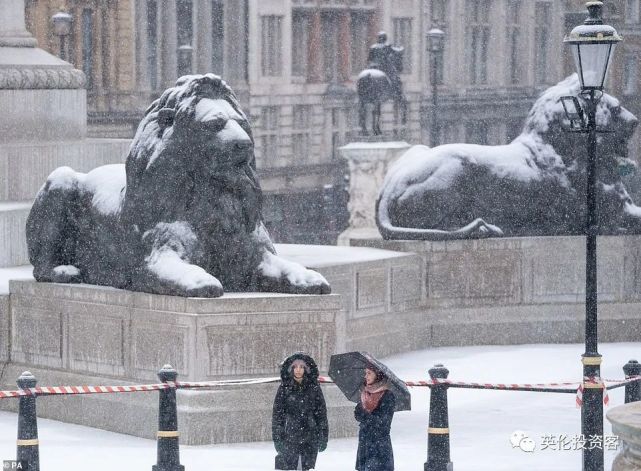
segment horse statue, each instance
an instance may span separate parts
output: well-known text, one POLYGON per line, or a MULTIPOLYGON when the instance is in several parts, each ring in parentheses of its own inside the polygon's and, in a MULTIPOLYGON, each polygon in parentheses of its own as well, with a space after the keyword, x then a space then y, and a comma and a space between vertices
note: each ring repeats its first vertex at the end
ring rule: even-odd
POLYGON ((372 116, 372 131, 374 135, 382 135, 380 126, 381 106, 388 100, 394 100, 395 107, 400 111, 402 124, 407 123, 407 101, 403 93, 399 74, 403 68, 403 58, 404 48, 390 45, 387 41, 387 34, 381 31, 378 36, 378 42, 371 47, 368 59, 370 64, 358 76, 356 87, 359 100, 359 122, 363 136, 368 135, 367 124, 367 105, 373 105, 372 116))

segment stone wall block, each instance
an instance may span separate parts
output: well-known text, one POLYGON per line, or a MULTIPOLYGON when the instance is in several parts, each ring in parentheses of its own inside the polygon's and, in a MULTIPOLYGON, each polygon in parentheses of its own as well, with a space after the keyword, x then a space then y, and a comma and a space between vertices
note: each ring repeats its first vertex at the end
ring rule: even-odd
POLYGON ((12 361, 45 367, 63 368, 65 366, 63 360, 64 356, 63 346, 66 342, 66 333, 63 327, 63 313, 59 303, 53 302, 47 310, 29 306, 27 299, 12 306, 11 345, 11 355, 12 361))
POLYGON ((81 139, 86 136, 86 91, 82 89, 0 90, 0 110, 11 110, 11 120, 0 120, 0 133, 3 137, 3 142, 56 141, 81 139))

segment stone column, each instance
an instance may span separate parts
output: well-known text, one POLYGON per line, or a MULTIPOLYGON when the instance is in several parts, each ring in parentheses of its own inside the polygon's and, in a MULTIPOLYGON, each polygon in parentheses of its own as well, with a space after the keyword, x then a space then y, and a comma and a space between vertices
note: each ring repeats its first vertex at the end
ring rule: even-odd
POLYGON ((104 62, 105 58, 104 52, 106 45, 102 43, 105 38, 104 29, 106 25, 106 13, 100 5, 97 5, 93 11, 94 41, 92 54, 94 54, 94 71, 93 90, 99 98, 98 100, 99 106, 103 106, 103 93, 104 75, 108 65, 104 62))
POLYGON ((612 471, 641 471, 641 402, 633 402, 612 408, 606 415, 608 420, 612 423, 612 434, 619 437, 618 444, 619 453, 616 457, 612 465, 612 471))
POLYGON ((341 83, 349 81, 350 75, 350 59, 351 49, 350 26, 350 15, 349 11, 344 11, 340 13, 338 39, 338 43, 340 48, 338 70, 338 78, 341 83))
POLYGON ((147 7, 147 2, 135 2, 135 27, 137 39, 135 46, 136 46, 137 61, 135 61, 136 73, 136 81, 134 88, 138 90, 150 91, 150 83, 147 58, 149 53, 148 46, 148 37, 147 20, 148 16, 147 7))
POLYGON ((194 2, 194 56, 193 60, 194 64, 194 72, 199 73, 208 72, 214 70, 212 51, 212 21, 211 17, 212 13, 211 2, 206 2, 202 3, 194 2))
POLYGON ((380 10, 380 6, 369 16, 368 27, 368 44, 372 44, 376 42, 378 33, 382 28, 382 22, 380 10))
POLYGON ((342 156, 348 162, 350 178, 349 199, 348 207, 350 214, 350 220, 349 227, 338 237, 338 245, 349 245, 349 239, 353 237, 378 237, 379 235, 375 220, 375 203, 387 172, 391 164, 397 160, 411 146, 403 141, 393 141, 391 142, 353 142, 339 149, 342 156))
POLYGON ((247 0, 240 1, 236 0, 228 1, 224 4, 224 13, 225 17, 224 26, 224 57, 225 55, 223 70, 225 75, 225 79, 231 83, 238 95, 238 85, 246 85, 248 78, 248 50, 247 45, 249 41, 249 29, 248 6, 247 0))
POLYGON ((311 16, 311 23, 310 27, 308 56, 309 78, 308 76, 310 82, 319 82, 321 79, 321 57, 322 49, 317 46, 322 43, 322 34, 321 15, 320 11, 314 11, 311 16))
POLYGON ((174 85, 178 75, 177 68, 177 58, 178 50, 176 3, 176 0, 169 0, 166 4, 163 14, 160 18, 162 26, 159 32, 159 37, 162 41, 161 56, 162 72, 159 81, 159 88, 169 87, 174 85))

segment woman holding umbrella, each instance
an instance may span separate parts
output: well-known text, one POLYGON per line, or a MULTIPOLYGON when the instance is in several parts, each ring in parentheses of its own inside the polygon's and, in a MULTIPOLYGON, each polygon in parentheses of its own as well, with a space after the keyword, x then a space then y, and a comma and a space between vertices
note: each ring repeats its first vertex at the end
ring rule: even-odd
POLYGON ((390 391, 388 378, 372 365, 368 365, 365 369, 363 385, 359 401, 354 412, 355 419, 359 422, 359 440, 356 464, 356 471, 394 471, 394 460, 390 434, 390 430, 396 403, 394 394, 390 391))
POLYGON ((278 389, 274 402, 272 420, 272 434, 275 447, 278 453, 275 460, 275 470, 309 470, 314 468, 318 451, 325 451, 328 439, 328 428, 326 406, 323 394, 318 381, 319 372, 315 361, 308 355, 301 352, 297 352, 285 359, 281 365, 281 384, 278 389))
POLYGON ((394 462, 390 434, 390 429, 394 411, 411 410, 411 396, 406 384, 393 373, 390 369, 367 352, 357 351, 332 355, 330 361, 329 375, 347 398, 357 404, 354 414, 360 428, 356 467, 357 471, 394 471, 394 462))

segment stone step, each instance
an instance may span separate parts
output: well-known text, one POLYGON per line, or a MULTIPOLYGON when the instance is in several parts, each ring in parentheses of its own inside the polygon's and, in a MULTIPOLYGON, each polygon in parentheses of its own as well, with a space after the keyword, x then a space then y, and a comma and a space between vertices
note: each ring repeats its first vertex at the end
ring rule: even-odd
POLYGON ((26 222, 31 206, 31 201, 22 201, 18 202, 0 202, 0 267, 8 267, 29 264, 28 258, 25 231, 26 222))
MULTIPOLYGON (((130 143, 129 139, 85 139, 87 140, 36 143, 0 144, 0 202, 28 201, 33 199, 51 171, 61 166, 68 166, 79 172, 86 172, 98 166, 124 162, 130 143)), ((4 246, 5 240, 0 240, 0 246, 4 246)))

